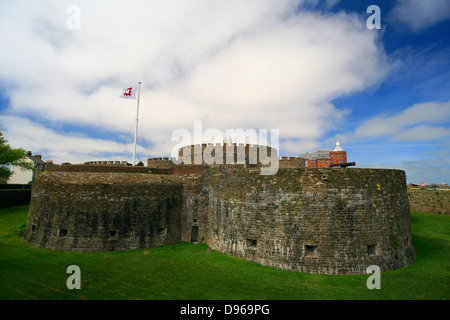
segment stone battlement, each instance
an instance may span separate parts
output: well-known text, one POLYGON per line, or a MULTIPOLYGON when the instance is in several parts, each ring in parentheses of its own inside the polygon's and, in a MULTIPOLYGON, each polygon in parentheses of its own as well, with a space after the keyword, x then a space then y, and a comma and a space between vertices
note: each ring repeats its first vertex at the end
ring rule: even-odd
POLYGON ((186 146, 179 149, 177 159, 161 158, 151 158, 146 161, 149 168, 170 168, 180 164, 187 165, 234 165, 257 166, 266 166, 275 161, 280 168, 306 167, 305 159, 298 157, 278 157, 276 149, 269 147, 260 145, 236 143, 217 143, 215 144, 209 143, 186 146))
MULTIPOLYGON (((205 166, 183 165, 173 167, 173 174, 101 172, 64 172, 42 173, 35 180, 32 191, 27 230, 24 237, 32 246, 57 250, 86 251, 134 250, 184 241, 191 242, 205 241, 211 248, 238 258, 254 261, 263 265, 294 271, 327 274, 364 274, 368 266, 375 265, 386 271, 406 266, 412 263, 416 258, 411 236, 410 212, 404 171, 383 169, 283 168, 274 175, 259 175, 259 169, 242 165, 205 166)), ((283 158, 279 161, 296 162, 303 158, 283 158)))
MULTIPOLYGON (((306 161, 304 158, 296 157, 288 157, 282 156, 284 157, 278 158, 278 162, 279 168, 297 168, 306 166, 306 161)), ((151 158, 147 159, 147 165, 150 169, 155 168, 172 168, 178 166, 169 158, 164 158, 161 157, 157 158, 151 158)), ((184 165, 195 165, 192 163, 190 164, 181 164, 184 165)), ((243 164, 249 165, 248 161, 247 163, 243 164)), ((227 165, 226 163, 222 165, 227 165)), ((206 163, 201 163, 204 164, 206 163)))
POLYGON ((306 167, 306 161, 304 158, 298 157, 293 157, 281 156, 283 157, 279 158, 279 168, 295 168, 306 167))
POLYGON ((174 163, 167 157, 160 157, 158 158, 151 158, 147 159, 147 167, 149 167, 151 169, 155 169, 160 168, 169 169, 173 167, 174 165, 174 163))
POLYGON ((84 165, 122 165, 126 166, 127 165, 131 165, 126 161, 92 161, 88 162, 85 162, 84 165))
POLYGON ((185 164, 243 164, 260 165, 268 161, 267 158, 276 157, 277 151, 276 149, 270 147, 258 145, 229 143, 231 144, 214 144, 210 143, 208 144, 199 144, 187 146, 180 148, 178 154, 179 162, 185 164))

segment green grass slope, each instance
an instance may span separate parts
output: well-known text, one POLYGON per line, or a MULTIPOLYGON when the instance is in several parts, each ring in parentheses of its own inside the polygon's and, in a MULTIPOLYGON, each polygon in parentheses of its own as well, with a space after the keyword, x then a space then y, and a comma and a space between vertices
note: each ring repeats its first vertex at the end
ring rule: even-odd
POLYGON ((179 243, 162 247, 123 252, 84 253, 56 251, 34 248, 22 239, 26 226, 28 206, 0 209, 0 299, 29 300, 70 300, 74 299, 103 300, 116 299, 141 300, 145 299, 158 300, 297 300, 339 299, 344 300, 379 299, 383 300, 400 299, 442 299, 447 300, 450 296, 450 244, 449 237, 450 217, 416 212, 411 213, 413 239, 418 258, 415 263, 407 267, 381 274, 381 289, 368 290, 366 283, 369 275, 336 276, 307 274, 280 270, 233 258, 210 249, 206 244, 179 243), (81 271, 81 290, 69 290, 65 284, 70 275, 66 271, 69 265, 78 265, 81 271))

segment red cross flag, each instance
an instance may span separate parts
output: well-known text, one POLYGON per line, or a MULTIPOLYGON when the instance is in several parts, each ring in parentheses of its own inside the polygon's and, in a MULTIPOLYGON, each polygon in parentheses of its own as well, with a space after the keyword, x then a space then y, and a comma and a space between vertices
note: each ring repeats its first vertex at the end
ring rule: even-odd
POLYGON ((136 99, 136 92, 137 86, 132 86, 134 87, 129 87, 123 90, 122 94, 120 96, 121 98, 128 99, 136 99))

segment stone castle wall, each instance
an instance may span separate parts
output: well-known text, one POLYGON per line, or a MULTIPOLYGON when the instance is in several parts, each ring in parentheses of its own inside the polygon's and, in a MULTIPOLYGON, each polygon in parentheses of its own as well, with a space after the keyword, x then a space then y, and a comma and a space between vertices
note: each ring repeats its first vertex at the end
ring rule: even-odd
POLYGON ((175 165, 174 164, 169 158, 164 158, 158 157, 160 158, 149 158, 147 161, 147 166, 150 168, 171 168, 175 165))
POLYGON ((282 168, 297 168, 306 166, 306 159, 298 157, 278 157, 276 149, 259 145, 239 144, 201 144, 187 146, 179 149, 178 155, 178 159, 160 158, 151 158, 146 161, 149 168, 175 168, 181 164, 184 165, 243 165, 248 167, 261 166, 269 166, 273 160, 276 160, 276 165, 282 168))
MULTIPOLYGON (((43 248, 84 251, 127 250, 157 246, 181 241, 192 242, 205 241, 214 249, 236 257, 251 260, 264 265, 295 271, 332 274, 353 274, 364 273, 369 265, 376 264, 384 271, 406 266, 414 261, 415 253, 411 238, 408 198, 404 171, 375 169, 309 168, 281 169, 273 176, 260 175, 260 169, 241 166, 215 166, 207 168, 200 166, 198 171, 177 174, 93 173, 48 173, 39 175, 33 187, 28 227, 25 237, 32 245, 43 248)), ((195 166, 180 166, 180 170, 195 169, 195 166)))
POLYGON ((192 145, 184 147, 179 150, 179 159, 185 164, 236 164, 240 165, 244 164, 251 165, 259 165, 264 164, 268 157, 277 157, 277 150, 271 147, 257 145, 229 143, 231 144, 204 144, 192 145), (208 158, 212 158, 209 161, 208 158))
POLYGON ((59 250, 86 251, 103 251, 128 250, 163 245, 181 241, 181 231, 182 185, 165 180, 159 175, 124 173, 52 173, 39 175, 34 184, 31 200, 28 227, 25 239, 37 247, 59 250))
MULTIPOLYGON (((47 170, 49 172, 99 172, 97 173, 103 172, 105 173, 110 172, 139 173, 149 173, 150 168, 143 166, 135 166, 113 165, 96 165, 76 164, 71 165, 54 165, 50 166, 47 170)), ((166 173, 168 171, 160 170, 161 173, 166 173)))
POLYGON ((433 213, 437 214, 450 215, 450 191, 434 190, 420 190, 408 189, 409 200, 411 211, 424 212, 433 213))
POLYGON ((215 171, 208 171, 206 178, 213 187, 209 190, 210 208, 211 212, 208 223, 208 243, 212 248, 236 257, 255 261, 263 265, 289 270, 313 273, 338 274, 358 274, 365 273, 367 267, 374 264, 380 266, 381 270, 390 270, 408 265, 416 259, 411 237, 409 207, 403 171, 389 170, 345 169, 318 169, 314 168, 281 170, 276 176, 260 176, 257 171, 222 168, 215 171))

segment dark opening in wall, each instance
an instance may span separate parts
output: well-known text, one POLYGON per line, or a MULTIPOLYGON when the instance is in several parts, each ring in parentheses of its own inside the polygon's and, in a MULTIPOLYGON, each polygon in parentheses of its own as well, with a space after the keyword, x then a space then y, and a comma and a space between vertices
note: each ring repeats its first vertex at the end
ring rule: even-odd
POLYGON ((257 240, 253 239, 247 239, 248 248, 249 247, 256 247, 257 245, 257 240))
POLYGON ((58 233, 59 237, 66 237, 68 232, 67 229, 59 229, 59 232, 58 233))
POLYGON ((197 219, 193 219, 193 222, 196 223, 199 221, 197 219))
POLYGON ((113 238, 117 237, 117 231, 113 230, 109 232, 109 236, 113 238))
POLYGON ((157 231, 157 236, 160 237, 164 237, 167 233, 167 228, 159 228, 157 231))
POLYGON ((198 242, 198 236, 199 230, 198 226, 193 226, 192 229, 191 238, 191 242, 194 243, 198 242))
POLYGON ((37 227, 34 223, 31 228, 31 231, 34 232, 36 231, 37 227))
POLYGON ((368 245, 367 247, 367 251, 369 255, 376 255, 376 252, 375 245, 368 245))
POLYGON ((317 257, 317 246, 305 245, 305 256, 310 257, 317 257))

